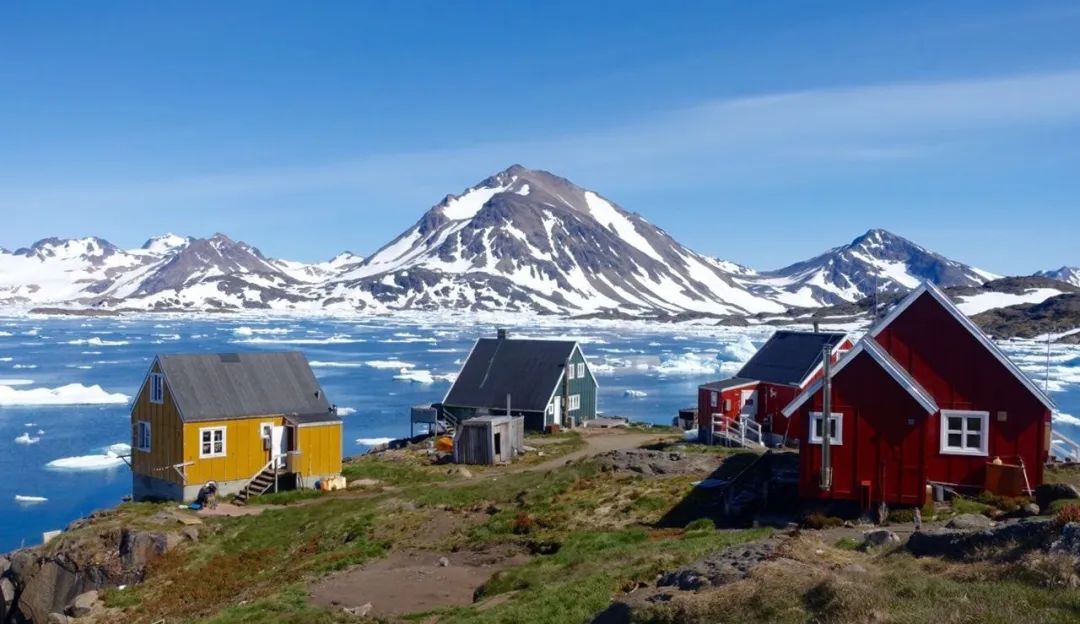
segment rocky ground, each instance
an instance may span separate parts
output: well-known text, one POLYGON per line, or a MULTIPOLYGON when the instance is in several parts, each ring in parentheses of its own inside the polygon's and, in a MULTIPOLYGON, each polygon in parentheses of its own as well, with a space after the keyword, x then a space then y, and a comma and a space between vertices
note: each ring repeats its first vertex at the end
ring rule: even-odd
POLYGON ((723 528, 730 502, 742 498, 719 485, 748 481, 753 492, 786 474, 787 453, 756 454, 683 443, 676 435, 624 430, 557 437, 535 446, 546 453, 508 467, 460 467, 441 465, 420 445, 350 461, 345 472, 355 487, 341 492, 272 495, 254 503, 259 515, 195 515, 169 505, 129 504, 74 524, 52 543, 0 557, 0 623, 270 623, 423 622, 427 624, 563 623, 850 622, 1071 622, 1080 609, 1080 470, 1068 466, 1046 471, 1053 483, 1039 489, 1035 500, 979 497, 926 508, 922 530, 916 530, 908 510, 896 510, 882 527, 818 515, 772 522, 776 529, 753 526, 784 516, 763 501, 744 501, 732 528, 723 528))

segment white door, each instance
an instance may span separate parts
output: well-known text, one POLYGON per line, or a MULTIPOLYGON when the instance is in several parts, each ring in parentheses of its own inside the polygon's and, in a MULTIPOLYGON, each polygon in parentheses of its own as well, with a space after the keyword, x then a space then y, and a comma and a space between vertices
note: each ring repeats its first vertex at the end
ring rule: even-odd
POLYGON ((756 404, 757 394, 757 390, 741 390, 741 405, 740 414, 753 418, 757 412, 756 404))
POLYGON ((562 422, 561 421, 562 410, 561 407, 562 399, 560 396, 556 396, 552 401, 553 405, 553 424, 561 426, 562 422))
POLYGON ((278 468, 282 467, 284 463, 284 458, 287 451, 286 447, 285 426, 273 426, 271 430, 271 459, 276 460, 274 466, 278 468))

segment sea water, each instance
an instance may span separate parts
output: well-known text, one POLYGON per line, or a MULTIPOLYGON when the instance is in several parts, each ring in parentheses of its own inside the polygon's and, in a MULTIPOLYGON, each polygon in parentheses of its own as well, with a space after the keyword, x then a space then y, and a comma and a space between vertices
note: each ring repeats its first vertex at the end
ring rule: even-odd
MULTIPOLYGON (((306 354, 328 397, 344 418, 344 454, 359 455, 379 443, 409 434, 409 406, 441 401, 476 337, 494 335, 496 325, 511 327, 511 336, 574 339, 580 341, 599 382, 599 408, 604 414, 668 425, 679 408, 695 405, 698 384, 732 375, 772 333, 772 328, 729 328, 706 324, 666 324, 564 321, 551 318, 484 320, 462 317, 361 317, 352 319, 213 316, 146 316, 134 318, 86 318, 26 317, 0 318, 0 552, 40 542, 43 531, 58 529, 93 510, 114 505, 131 492, 131 472, 122 458, 130 443, 129 407, 155 354, 169 353, 298 350, 306 354)), ((1018 340, 1002 345, 1041 385, 1049 369, 1049 387, 1062 412, 1080 414, 1080 346, 1053 345, 1048 366, 1045 343, 1018 340)), ((1054 424, 1067 435, 1080 437, 1080 422, 1064 414, 1054 424)))

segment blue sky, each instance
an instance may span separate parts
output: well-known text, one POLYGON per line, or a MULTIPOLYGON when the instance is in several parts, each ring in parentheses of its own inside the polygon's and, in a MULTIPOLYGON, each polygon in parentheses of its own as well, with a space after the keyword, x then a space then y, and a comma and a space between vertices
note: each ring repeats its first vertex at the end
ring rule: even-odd
POLYGON ((447 2, 6 3, 0 12, 0 246, 15 248, 46 236, 98 235, 128 247, 166 230, 198 236, 221 231, 275 256, 307 260, 324 259, 344 249, 368 254, 404 230, 447 193, 456 193, 515 162, 561 174, 643 215, 698 251, 763 269, 779 267, 847 241, 872 226, 890 229, 947 255, 1001 273, 1020 273, 1080 262, 1080 6, 1073 2, 447 2))

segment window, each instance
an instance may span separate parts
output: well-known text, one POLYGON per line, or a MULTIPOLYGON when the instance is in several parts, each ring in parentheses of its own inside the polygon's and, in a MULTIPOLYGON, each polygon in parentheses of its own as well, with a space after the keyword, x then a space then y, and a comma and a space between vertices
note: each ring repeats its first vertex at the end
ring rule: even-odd
POLYGON ((584 378, 585 374, 585 367, 584 363, 579 363, 575 366, 577 366, 577 375, 575 375, 579 378, 584 378))
POLYGON ((154 373, 150 375, 150 403, 160 404, 163 403, 164 397, 164 378, 162 374, 158 373, 154 373))
POLYGON ((226 455, 226 429, 222 427, 200 429, 200 458, 219 457, 226 455))
POLYGON ((723 411, 727 412, 731 410, 731 403, 730 399, 726 399, 724 400, 723 411))
MULTIPOLYGON (((843 414, 839 413, 831 413, 829 419, 829 437, 830 445, 837 446, 842 444, 842 434, 843 414)), ((823 414, 819 412, 811 412, 810 417, 810 431, 809 442, 812 444, 822 444, 823 440, 823 414)))
POLYGON ((569 396, 568 407, 568 411, 581 409, 580 408, 581 403, 580 399, 580 395, 575 394, 569 396))
POLYGON ((944 454, 986 456, 988 452, 988 434, 989 412, 983 411, 951 410, 941 410, 941 429, 940 452, 944 454))
POLYGON ((273 423, 260 423, 260 435, 262 439, 269 439, 272 437, 273 423))
POLYGON ((710 391, 710 405, 712 408, 716 408, 718 404, 719 393, 715 391, 710 391))
POLYGON ((151 450, 151 426, 149 422, 145 421, 138 421, 137 426, 137 442, 136 446, 139 451, 148 452, 151 450))

